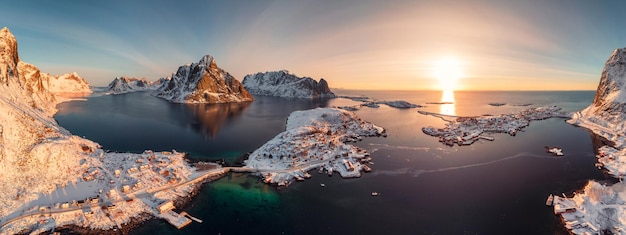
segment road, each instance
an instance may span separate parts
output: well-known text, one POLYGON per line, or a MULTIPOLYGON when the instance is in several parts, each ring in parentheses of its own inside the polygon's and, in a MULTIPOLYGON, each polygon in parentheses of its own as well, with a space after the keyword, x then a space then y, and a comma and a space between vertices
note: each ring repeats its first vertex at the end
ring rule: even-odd
MULTIPOLYGON (((164 191, 183 186, 190 184, 199 182, 209 177, 213 176, 227 173, 232 170, 233 167, 224 167, 226 168, 221 168, 209 170, 195 178, 189 179, 185 181, 174 184, 169 185, 165 185, 158 188, 143 192, 138 192, 127 194, 125 194, 125 199, 124 197, 111 201, 104 202, 99 202, 96 206, 107 206, 130 199, 137 199, 145 197, 161 191, 164 191)), ((0 233, 6 225, 27 217, 55 214, 71 212, 76 211, 81 211, 85 208, 90 208, 96 205, 85 203, 85 206, 81 207, 63 208, 55 209, 51 209, 44 211, 38 211, 28 212, 15 217, 9 219, 5 218, 0 225, 0 233)), ((251 168, 249 168, 244 170, 255 170, 251 168)))

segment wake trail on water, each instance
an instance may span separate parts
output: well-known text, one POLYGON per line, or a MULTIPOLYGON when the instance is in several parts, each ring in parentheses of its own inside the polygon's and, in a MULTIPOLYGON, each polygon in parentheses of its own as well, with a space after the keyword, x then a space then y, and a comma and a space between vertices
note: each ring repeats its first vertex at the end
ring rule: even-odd
POLYGON ((381 149, 389 149, 406 150, 423 151, 428 152, 431 150, 438 150, 447 153, 456 152, 457 150, 456 149, 446 148, 436 148, 424 147, 404 146, 394 145, 382 144, 370 143, 369 145, 374 147, 376 147, 368 151, 371 153, 378 151, 381 149))
POLYGON ((514 155, 499 159, 481 163, 470 164, 466 165, 433 169, 429 170, 425 169, 421 169, 401 168, 394 170, 376 170, 372 175, 389 175, 393 176, 402 175, 410 175, 414 177, 417 177, 425 173, 432 173, 449 171, 483 166, 497 163, 518 158, 523 157, 545 158, 552 159, 561 159, 559 158, 544 156, 526 152, 522 152, 514 155))

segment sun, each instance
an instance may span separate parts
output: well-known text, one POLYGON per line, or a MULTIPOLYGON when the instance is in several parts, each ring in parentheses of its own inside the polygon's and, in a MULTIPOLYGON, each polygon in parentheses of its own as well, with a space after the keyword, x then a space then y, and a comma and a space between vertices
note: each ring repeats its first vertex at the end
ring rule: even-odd
POLYGON ((459 79, 463 77, 463 71, 462 66, 460 62, 457 58, 453 57, 445 57, 435 62, 433 68, 433 77, 437 79, 439 83, 440 88, 443 90, 455 90, 458 84, 457 83, 459 79))

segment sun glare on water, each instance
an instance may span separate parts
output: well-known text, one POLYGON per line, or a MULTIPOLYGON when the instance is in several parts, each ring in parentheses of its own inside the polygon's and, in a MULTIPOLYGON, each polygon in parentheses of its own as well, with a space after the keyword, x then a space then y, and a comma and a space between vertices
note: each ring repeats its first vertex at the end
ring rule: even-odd
POLYGON ((462 66, 460 62, 457 58, 453 57, 447 57, 436 61, 433 67, 433 77, 437 79, 439 83, 439 88, 442 90, 454 90, 458 88, 457 85, 458 80, 463 76, 463 71, 462 66))

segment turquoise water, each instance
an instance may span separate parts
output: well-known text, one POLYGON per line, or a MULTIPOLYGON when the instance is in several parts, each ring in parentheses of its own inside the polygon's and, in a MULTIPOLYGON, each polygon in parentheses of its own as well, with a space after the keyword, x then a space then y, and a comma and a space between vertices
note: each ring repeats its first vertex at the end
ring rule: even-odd
MULTIPOLYGON (((539 105, 558 105, 568 111, 576 111, 589 105, 595 93, 590 91, 568 92, 454 92, 454 105, 425 104, 442 101, 442 92, 368 91, 339 90, 342 95, 363 95, 382 100, 400 99, 428 106, 424 108, 403 110, 382 106, 378 109, 364 108, 356 112, 360 117, 386 128, 389 134, 388 138, 367 138, 358 145, 371 151, 374 163, 372 172, 355 179, 342 179, 311 172, 314 178, 279 189, 262 184, 256 177, 243 174, 233 174, 206 185, 184 210, 205 221, 178 230, 161 220, 151 220, 132 234, 561 234, 565 234, 551 208, 544 205, 547 195, 551 193, 572 192, 581 188, 590 179, 611 180, 594 166, 594 138, 587 131, 567 124, 562 118, 535 122, 514 137, 496 133, 494 142, 484 141, 470 146, 448 147, 420 131, 424 125, 444 125, 440 119, 419 114, 417 110, 436 112, 447 111, 457 115, 497 114, 514 112, 539 105), (567 156, 556 159, 543 151, 546 145, 562 147, 567 156), (372 191, 381 193, 378 197, 369 196, 372 191), (488 103, 507 103, 502 106, 493 106, 488 103)), ((146 149, 165 150, 174 149, 189 153, 192 159, 224 159, 233 163, 244 153, 252 151, 283 130, 286 118, 292 111, 320 107, 357 104, 347 99, 315 101, 261 97, 247 105, 195 105, 171 104, 142 92, 116 96, 105 96, 61 104, 56 118, 62 126, 75 133, 96 141, 108 150, 140 152, 146 149)))

